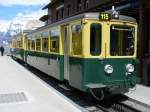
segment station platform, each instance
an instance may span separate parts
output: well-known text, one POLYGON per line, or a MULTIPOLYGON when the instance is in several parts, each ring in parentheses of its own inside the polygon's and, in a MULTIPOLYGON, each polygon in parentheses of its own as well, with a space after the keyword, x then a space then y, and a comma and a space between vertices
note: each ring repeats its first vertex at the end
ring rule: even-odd
POLYGON ((0 57, 0 112, 80 112, 87 111, 77 105, 67 98, 50 86, 48 85, 40 79, 20 65, 9 57, 7 56, 0 57))
POLYGON ((132 90, 128 93, 125 94, 131 99, 137 101, 137 102, 142 104, 149 108, 150 108, 150 87, 148 87, 141 85, 137 84, 134 90, 132 90))

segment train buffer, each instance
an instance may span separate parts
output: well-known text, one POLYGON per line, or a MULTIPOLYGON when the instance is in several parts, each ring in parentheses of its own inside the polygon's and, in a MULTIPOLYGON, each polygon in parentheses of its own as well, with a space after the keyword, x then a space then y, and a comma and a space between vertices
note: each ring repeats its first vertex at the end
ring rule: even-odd
POLYGON ((77 105, 47 84, 34 75, 9 57, 5 56, 4 57, 0 57, 0 112, 79 112, 84 111, 84 109, 77 105))

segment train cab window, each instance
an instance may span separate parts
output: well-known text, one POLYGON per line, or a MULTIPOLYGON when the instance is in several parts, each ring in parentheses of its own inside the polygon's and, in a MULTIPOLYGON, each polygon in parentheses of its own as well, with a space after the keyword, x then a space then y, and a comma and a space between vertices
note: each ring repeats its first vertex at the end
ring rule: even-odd
POLYGON ((81 55, 82 53, 82 26, 80 25, 73 25, 72 28, 72 51, 71 51, 73 55, 81 55))
POLYGON ((48 38, 42 38, 42 51, 47 52, 48 52, 48 45, 49 43, 48 38))
POLYGON ((50 51, 52 52, 59 53, 59 43, 60 33, 60 29, 59 28, 55 28, 51 30, 50 33, 50 43, 51 47, 50 45, 50 51))
POLYGON ((34 52, 35 48, 35 40, 32 40, 31 43, 31 50, 33 50, 34 52))
POLYGON ((36 39, 36 51, 41 51, 41 39, 36 39))
POLYGON ((135 41, 134 43, 135 38, 134 40, 135 36, 135 28, 130 26, 113 25, 112 25, 110 29, 111 29, 110 32, 111 30, 110 35, 110 52, 111 56, 132 56, 134 53, 134 49, 135 41))
POLYGON ((102 40, 102 36, 101 25, 97 23, 93 23, 92 25, 91 23, 90 32, 90 51, 91 55, 96 56, 100 55, 101 53, 102 40))

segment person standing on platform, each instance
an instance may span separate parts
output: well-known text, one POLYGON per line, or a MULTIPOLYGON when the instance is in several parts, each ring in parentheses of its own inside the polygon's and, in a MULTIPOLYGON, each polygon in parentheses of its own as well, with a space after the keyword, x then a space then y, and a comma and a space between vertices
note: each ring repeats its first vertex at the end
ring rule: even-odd
POLYGON ((5 55, 4 54, 4 50, 5 50, 3 46, 0 47, 1 56, 5 55))

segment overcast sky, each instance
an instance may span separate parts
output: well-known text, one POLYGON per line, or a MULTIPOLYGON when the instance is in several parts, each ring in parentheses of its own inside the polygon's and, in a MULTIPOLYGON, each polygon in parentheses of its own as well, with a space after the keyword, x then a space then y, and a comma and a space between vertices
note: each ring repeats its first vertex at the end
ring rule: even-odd
POLYGON ((47 10, 42 10, 43 7, 51 1, 49 0, 0 0, 0 32, 3 31, 7 31, 8 27, 9 27, 10 23, 23 23, 28 21, 29 20, 34 19, 38 19, 43 15, 47 13, 47 10))

